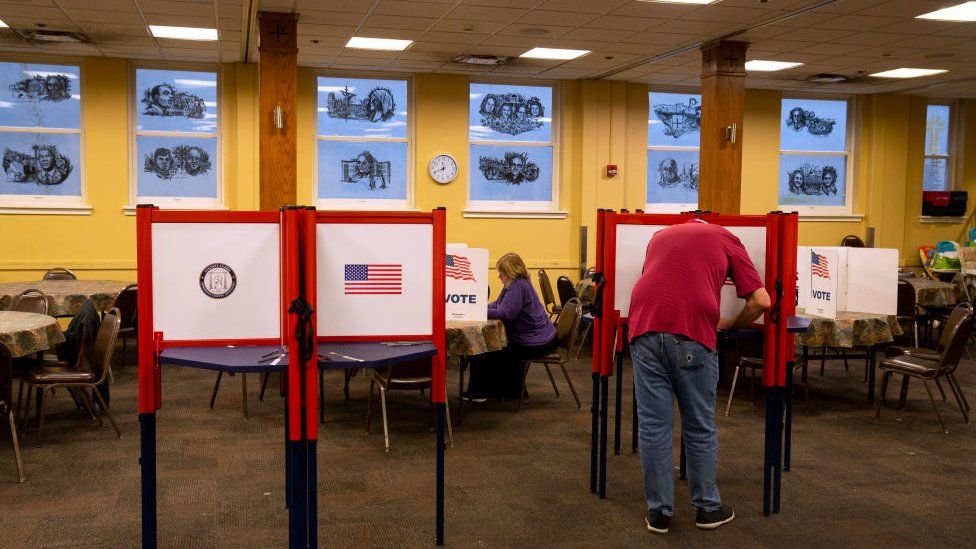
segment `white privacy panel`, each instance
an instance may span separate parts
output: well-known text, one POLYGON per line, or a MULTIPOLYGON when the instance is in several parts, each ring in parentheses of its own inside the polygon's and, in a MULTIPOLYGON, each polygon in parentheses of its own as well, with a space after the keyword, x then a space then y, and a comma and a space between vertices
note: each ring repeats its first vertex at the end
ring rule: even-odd
POLYGON ((658 231, 667 227, 667 225, 617 225, 616 232, 615 285, 614 308, 620 311, 621 317, 627 317, 633 288, 641 274, 646 254, 647 246, 652 236, 658 231))
POLYGON ((153 299, 153 330, 163 332, 165 340, 280 339, 281 289, 280 270, 280 233, 278 224, 248 223, 156 223, 152 225, 153 299))
MULTIPOLYGON (((817 250, 835 250, 838 254, 838 268, 837 309, 845 311, 895 315, 897 311, 897 276, 899 253, 897 249, 837 247, 818 247, 817 250)), ((811 246, 797 246, 797 269, 798 307, 807 308, 811 291, 811 246)))
MULTIPOLYGON (((627 317, 633 288, 640 276, 645 258, 647 245, 654 233, 668 226, 650 225, 617 225, 615 269, 616 279, 615 286, 614 307, 619 310, 622 317, 627 317)), ((738 237, 746 249, 762 280, 765 276, 766 246, 766 227, 725 227, 738 237)), ((734 286, 728 284, 722 289, 721 310, 722 317, 734 317, 744 306, 744 300, 737 298, 734 286)))
POLYGON ((433 226, 424 224, 341 224, 321 223, 316 227, 318 336, 341 336, 428 335, 432 333, 433 265, 433 226))

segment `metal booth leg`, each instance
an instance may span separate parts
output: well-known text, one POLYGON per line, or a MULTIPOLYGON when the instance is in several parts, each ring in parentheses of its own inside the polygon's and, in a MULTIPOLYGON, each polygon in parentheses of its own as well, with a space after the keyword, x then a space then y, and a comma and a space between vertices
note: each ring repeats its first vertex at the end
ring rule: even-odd
POLYGON ((140 428, 140 453, 142 504, 142 548, 147 549, 155 549, 157 545, 157 491, 156 468, 156 426, 154 413, 139 414, 140 428))

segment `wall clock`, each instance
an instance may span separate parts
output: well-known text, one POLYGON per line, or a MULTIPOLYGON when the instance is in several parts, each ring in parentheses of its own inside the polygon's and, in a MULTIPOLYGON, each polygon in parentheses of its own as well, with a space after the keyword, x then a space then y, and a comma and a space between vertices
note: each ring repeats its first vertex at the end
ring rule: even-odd
POLYGON ((429 163, 428 169, 430 177, 437 183, 443 185, 449 184, 457 177, 458 171, 458 166, 457 162, 451 155, 445 154, 438 154, 433 157, 429 163))

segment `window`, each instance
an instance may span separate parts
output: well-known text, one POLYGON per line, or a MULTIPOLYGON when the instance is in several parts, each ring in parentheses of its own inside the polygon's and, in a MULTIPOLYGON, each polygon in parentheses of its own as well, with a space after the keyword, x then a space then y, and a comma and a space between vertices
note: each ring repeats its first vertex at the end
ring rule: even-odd
POLYGON ((8 208, 90 210, 85 202, 82 172, 81 118, 80 113, 80 67, 72 65, 52 65, 28 63, 0 62, 0 147, 3 151, 2 168, 5 176, 0 181, 0 207, 8 208))
POLYGON ((219 79, 216 71, 197 71, 137 68, 135 72, 135 82, 133 104, 134 111, 133 168, 135 188, 130 190, 131 204, 151 202, 162 207, 189 208, 212 208, 222 205, 222 188, 220 176, 220 123, 218 115, 219 79))
POLYGON ((659 212, 677 212, 697 209, 698 204, 700 131, 701 121, 701 95, 649 92, 646 211, 659 212))
POLYGON ((556 184, 553 139, 553 88, 549 86, 535 86, 471 83, 469 98, 469 137, 470 157, 468 209, 474 212, 540 212, 556 210, 558 198, 556 184))
POLYGON ((923 167, 923 191, 946 191, 951 190, 951 155, 952 151, 951 136, 951 106, 942 104, 931 104, 927 106, 926 119, 925 144, 923 167))
POLYGON ((410 203, 411 164, 409 160, 408 101, 408 80, 384 80, 356 78, 319 77, 317 84, 318 109, 317 116, 317 198, 321 208, 407 208, 410 203))
POLYGON ((828 100, 797 98, 783 98, 781 111, 779 181, 778 188, 779 204, 784 208, 811 214, 850 214, 852 192, 848 176, 849 140, 849 105, 847 100, 828 100))

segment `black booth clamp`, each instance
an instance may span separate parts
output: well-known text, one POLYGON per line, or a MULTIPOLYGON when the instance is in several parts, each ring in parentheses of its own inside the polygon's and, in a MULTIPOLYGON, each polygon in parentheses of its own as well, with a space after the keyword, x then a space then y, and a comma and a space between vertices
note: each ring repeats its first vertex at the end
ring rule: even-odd
MULTIPOLYGON (((288 312, 298 315, 298 321, 295 328, 295 339, 298 341, 300 357, 303 363, 308 362, 315 353, 316 347, 315 336, 312 326, 311 317, 314 311, 309 303, 303 297, 298 297, 291 302, 288 312)), ((328 358, 321 355, 316 356, 321 360, 328 360, 328 358)))
POLYGON ((592 306, 593 315, 596 317, 602 317, 603 293, 605 282, 605 278, 602 272, 595 272, 591 275, 591 279, 596 286, 596 289, 592 306))

